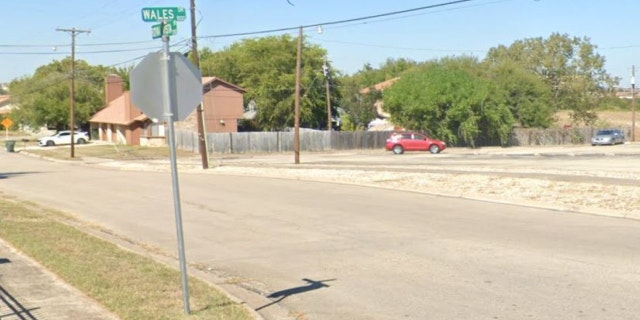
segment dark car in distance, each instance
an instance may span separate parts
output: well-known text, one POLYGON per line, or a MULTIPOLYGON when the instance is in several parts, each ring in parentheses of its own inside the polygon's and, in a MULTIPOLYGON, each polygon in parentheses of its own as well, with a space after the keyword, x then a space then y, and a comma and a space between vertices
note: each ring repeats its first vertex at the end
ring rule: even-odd
POLYGON ((434 154, 440 153, 442 150, 446 149, 446 143, 440 140, 431 138, 423 133, 415 132, 394 132, 386 141, 386 150, 391 151, 395 154, 401 154, 407 151, 428 151, 434 154))

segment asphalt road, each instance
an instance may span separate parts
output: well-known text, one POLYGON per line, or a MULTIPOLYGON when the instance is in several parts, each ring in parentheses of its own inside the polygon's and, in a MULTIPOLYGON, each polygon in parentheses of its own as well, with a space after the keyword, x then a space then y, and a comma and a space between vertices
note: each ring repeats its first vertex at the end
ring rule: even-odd
MULTIPOLYGON (((640 294, 640 221, 564 212, 382 189, 294 180, 216 175, 192 172, 180 174, 183 219, 188 261, 209 267, 215 280, 268 319, 282 319, 303 316, 309 319, 636 319, 640 309, 637 298, 640 294)), ((176 243, 171 179, 167 172, 136 172, 51 162, 18 154, 0 153, 0 191, 66 211, 129 238, 175 253, 176 243)))

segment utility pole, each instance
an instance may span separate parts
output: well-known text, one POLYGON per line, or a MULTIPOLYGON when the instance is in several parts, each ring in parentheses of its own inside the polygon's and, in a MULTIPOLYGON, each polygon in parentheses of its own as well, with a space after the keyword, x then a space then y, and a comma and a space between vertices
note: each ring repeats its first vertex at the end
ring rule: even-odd
MULTIPOLYGON (((202 167, 204 169, 208 169, 208 153, 206 141, 206 135, 204 121, 204 115, 202 103, 197 106, 197 125, 199 146, 199 150, 201 155, 202 167)), ((195 13, 196 9, 195 0, 190 0, 191 27, 192 55, 192 59, 195 66, 200 70, 199 56, 197 46, 196 18, 195 13)))
POLYGON ((332 131, 332 113, 331 106, 330 85, 330 71, 329 66, 327 61, 325 60, 323 67, 323 71, 325 76, 326 98, 327 102, 327 131, 332 131))
POLYGON ((635 65, 633 65, 632 68, 631 89, 632 89, 631 94, 632 92, 632 126, 631 130, 632 142, 635 142, 635 65))
POLYGON ((56 31, 68 32, 71 36, 72 40, 71 45, 71 73, 70 78, 71 82, 70 87, 70 135, 71 142, 70 147, 70 157, 73 158, 75 157, 75 143, 74 139, 75 121, 75 38, 77 34, 82 33, 90 33, 90 30, 82 30, 74 28, 68 29, 61 28, 57 28, 56 31))
POLYGON ((302 52, 302 45, 303 29, 301 25, 299 28, 299 32, 297 48, 296 76, 295 95, 295 103, 294 138, 294 156, 295 164, 300 164, 300 137, 299 133, 300 119, 300 102, 301 80, 301 74, 302 52))

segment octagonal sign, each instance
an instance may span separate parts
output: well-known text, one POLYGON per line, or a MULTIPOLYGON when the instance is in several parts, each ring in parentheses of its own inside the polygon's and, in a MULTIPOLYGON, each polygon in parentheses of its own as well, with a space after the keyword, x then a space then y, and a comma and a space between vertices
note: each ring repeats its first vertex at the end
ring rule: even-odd
POLYGON ((131 72, 131 101, 150 118, 166 119, 170 113, 174 121, 183 121, 202 101, 202 79, 200 71, 185 57, 179 53, 170 53, 168 67, 168 79, 163 79, 163 69, 165 63, 162 52, 149 53, 131 72), (165 106, 168 101, 169 110, 165 110, 165 106), (169 89, 169 96, 165 93, 169 89))

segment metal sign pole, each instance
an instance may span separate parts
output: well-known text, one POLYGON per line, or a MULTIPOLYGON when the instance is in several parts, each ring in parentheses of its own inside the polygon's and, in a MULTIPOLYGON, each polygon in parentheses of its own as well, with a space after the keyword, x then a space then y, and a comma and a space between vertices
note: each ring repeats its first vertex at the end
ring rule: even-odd
POLYGON ((202 89, 202 73, 183 56, 169 51, 169 36, 177 34, 177 26, 176 21, 183 21, 186 17, 186 10, 181 7, 153 7, 141 9, 142 20, 146 22, 161 22, 152 26, 152 39, 162 38, 163 44, 163 51, 148 54, 131 72, 131 99, 149 118, 166 119, 169 127, 168 136, 170 150, 171 168, 179 259, 182 278, 184 308, 185 314, 190 314, 188 277, 187 270, 180 203, 180 196, 178 178, 174 121, 180 121, 186 119, 189 114, 203 100, 202 89), (157 95, 157 91, 161 91, 162 95, 157 95))
POLYGON ((166 34, 162 36, 163 46, 163 78, 164 110, 169 126, 169 141, 173 190, 175 216, 179 254, 180 266, 182 277, 184 312, 190 315, 189 294, 188 279, 184 245, 179 188, 177 168, 177 162, 174 126, 174 115, 172 112, 174 106, 170 105, 174 102, 172 95, 173 91, 170 82, 172 72, 171 65, 169 47, 169 38, 166 34))

